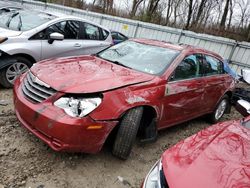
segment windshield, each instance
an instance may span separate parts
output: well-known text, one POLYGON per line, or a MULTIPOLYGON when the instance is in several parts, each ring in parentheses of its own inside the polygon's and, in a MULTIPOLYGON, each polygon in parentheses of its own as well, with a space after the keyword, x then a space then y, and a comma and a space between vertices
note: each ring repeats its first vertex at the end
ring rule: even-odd
POLYGON ((111 47, 97 54, 98 56, 99 57, 104 59, 124 66, 133 69, 143 72, 151 74, 156 75, 162 74, 165 70, 180 52, 176 50, 151 45, 143 44, 138 42, 132 41, 126 41, 111 47))
POLYGON ((19 31, 26 31, 34 28, 51 20, 55 18, 56 17, 48 14, 33 11, 21 10, 23 9, 19 10, 5 11, 0 11, 0 18, 1 16, 0 23, 0 27, 12 30, 19 31))

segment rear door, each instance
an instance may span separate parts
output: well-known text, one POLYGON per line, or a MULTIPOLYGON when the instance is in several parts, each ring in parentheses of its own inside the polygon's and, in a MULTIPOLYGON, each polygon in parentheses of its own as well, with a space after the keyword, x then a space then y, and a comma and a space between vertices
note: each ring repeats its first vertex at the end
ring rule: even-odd
POLYGON ((205 102, 208 110, 210 111, 214 109, 217 103, 225 92, 228 87, 228 83, 229 85, 232 79, 228 79, 229 75, 225 73, 222 62, 216 58, 208 55, 203 56, 205 57, 202 68, 203 68, 204 73, 205 89, 205 102))
POLYGON ((162 127, 164 127, 179 123, 193 118, 198 116, 204 112, 204 81, 200 70, 200 66, 198 58, 201 55, 195 54, 186 57, 177 67, 173 73, 166 86, 166 90, 164 100, 164 109, 165 121, 162 127))
POLYGON ((83 49, 82 54, 94 54, 110 46, 111 44, 111 42, 110 41, 106 41, 106 39, 109 35, 109 32, 99 27, 89 23, 83 23, 82 21, 81 25, 82 24, 83 28, 81 31, 81 38, 83 39, 82 46, 83 49))

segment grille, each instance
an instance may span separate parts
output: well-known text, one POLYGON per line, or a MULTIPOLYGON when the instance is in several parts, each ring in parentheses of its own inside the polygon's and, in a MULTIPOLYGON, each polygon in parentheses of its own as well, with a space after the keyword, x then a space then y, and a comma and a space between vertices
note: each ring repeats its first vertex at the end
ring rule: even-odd
POLYGON ((47 99, 56 93, 56 90, 55 90, 35 77, 31 72, 28 72, 26 76, 23 81, 22 86, 22 90, 25 97, 35 103, 39 103, 47 99))

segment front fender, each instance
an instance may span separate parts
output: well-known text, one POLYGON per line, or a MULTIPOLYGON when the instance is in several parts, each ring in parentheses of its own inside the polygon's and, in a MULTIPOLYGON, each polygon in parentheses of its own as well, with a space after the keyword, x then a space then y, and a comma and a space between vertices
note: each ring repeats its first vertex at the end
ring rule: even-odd
POLYGON ((122 117, 122 115, 130 109, 133 108, 140 106, 148 106, 152 107, 155 111, 157 116, 157 120, 161 115, 162 111, 160 98, 164 95, 165 89, 165 87, 163 86, 147 87, 139 89, 133 90, 133 85, 132 87, 128 87, 110 91, 103 93, 103 101, 99 107, 90 114, 91 118, 95 119, 96 120, 116 120, 122 117))
POLYGON ((0 57, 0 69, 2 69, 16 62, 17 61, 13 58, 10 57, 12 56, 4 56, 6 55, 0 57))

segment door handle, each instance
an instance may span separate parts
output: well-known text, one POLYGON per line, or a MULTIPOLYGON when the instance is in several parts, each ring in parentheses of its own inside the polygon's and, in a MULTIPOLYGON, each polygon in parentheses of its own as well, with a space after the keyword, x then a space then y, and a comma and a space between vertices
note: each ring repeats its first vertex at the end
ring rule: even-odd
POLYGON ((76 44, 75 42, 74 47, 81 47, 81 44, 77 43, 76 44))

